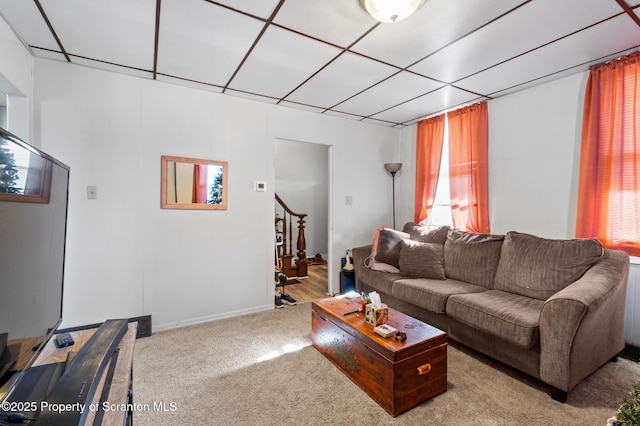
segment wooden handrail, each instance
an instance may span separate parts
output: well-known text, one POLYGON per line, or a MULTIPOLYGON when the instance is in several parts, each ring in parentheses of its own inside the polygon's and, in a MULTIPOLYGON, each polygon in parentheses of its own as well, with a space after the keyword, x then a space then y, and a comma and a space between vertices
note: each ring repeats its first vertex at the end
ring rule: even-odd
POLYGON ((287 206, 285 202, 275 193, 275 199, 284 211, 284 217, 280 218, 276 213, 275 224, 276 230, 283 233, 283 254, 278 249, 277 256, 282 256, 285 275, 290 276, 295 272, 294 276, 307 276, 306 242, 305 235, 305 219, 308 214, 295 212, 287 206), (296 241, 297 255, 295 271, 292 271, 291 261, 293 257, 293 249, 292 245, 293 235, 293 222, 292 217, 297 217, 298 233, 296 241), (282 221, 282 231, 278 230, 282 221), (287 250, 287 241, 289 244, 287 250))
POLYGON ((292 211, 277 194, 275 194, 275 198, 276 200, 286 212, 293 216, 302 217, 306 217, 308 213, 297 213, 292 211))

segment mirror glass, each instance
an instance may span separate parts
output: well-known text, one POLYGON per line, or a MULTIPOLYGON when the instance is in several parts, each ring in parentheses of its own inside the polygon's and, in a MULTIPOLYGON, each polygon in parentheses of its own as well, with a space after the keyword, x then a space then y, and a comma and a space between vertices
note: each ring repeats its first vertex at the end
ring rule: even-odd
POLYGON ((227 187, 228 163, 223 161, 167 156, 162 156, 161 204, 161 208, 182 209, 200 209, 223 210, 227 209, 227 187))

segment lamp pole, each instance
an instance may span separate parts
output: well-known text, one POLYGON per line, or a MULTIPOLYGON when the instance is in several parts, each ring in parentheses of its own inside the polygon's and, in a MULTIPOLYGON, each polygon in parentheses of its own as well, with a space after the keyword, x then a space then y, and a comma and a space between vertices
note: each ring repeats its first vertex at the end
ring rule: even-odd
POLYGON ((398 171, 402 168, 402 163, 386 163, 384 166, 386 171, 390 173, 392 177, 392 209, 393 225, 393 229, 396 229, 395 216, 395 176, 398 171))

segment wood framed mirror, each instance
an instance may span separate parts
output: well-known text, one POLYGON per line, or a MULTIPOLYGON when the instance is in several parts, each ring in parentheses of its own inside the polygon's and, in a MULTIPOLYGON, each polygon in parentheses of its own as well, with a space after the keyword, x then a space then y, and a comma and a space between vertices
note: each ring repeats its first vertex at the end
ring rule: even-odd
POLYGON ((170 156, 161 156, 161 208, 174 209, 219 210, 227 210, 227 194, 228 162, 222 161, 170 156))

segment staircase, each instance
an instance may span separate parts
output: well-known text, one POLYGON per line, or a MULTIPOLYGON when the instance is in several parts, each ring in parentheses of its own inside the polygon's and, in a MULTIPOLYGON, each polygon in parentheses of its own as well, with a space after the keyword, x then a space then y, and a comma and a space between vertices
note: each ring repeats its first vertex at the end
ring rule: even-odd
POLYGON ((276 266, 281 268, 283 273, 288 277, 308 277, 307 267, 308 263, 306 256, 305 223, 306 213, 297 213, 291 210, 277 194, 275 194, 276 206, 275 219, 276 241, 276 266), (294 227, 294 222, 296 222, 297 235, 296 238, 296 256, 294 259, 293 249, 294 227))

